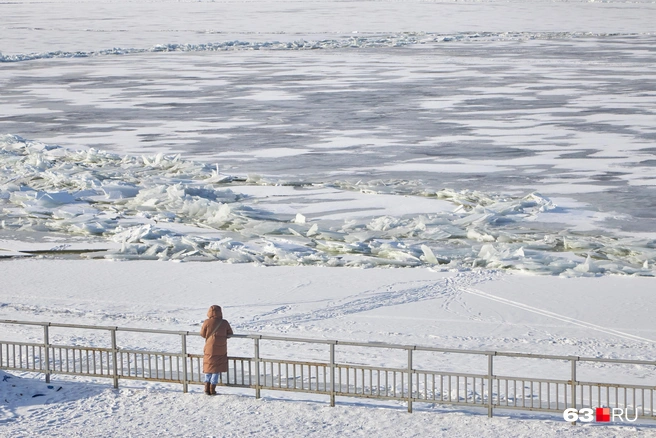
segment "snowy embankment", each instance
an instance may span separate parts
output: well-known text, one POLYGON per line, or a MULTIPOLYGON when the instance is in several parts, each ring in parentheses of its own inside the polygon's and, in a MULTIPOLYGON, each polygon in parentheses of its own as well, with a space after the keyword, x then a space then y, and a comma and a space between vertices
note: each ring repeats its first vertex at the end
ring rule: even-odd
MULTIPOLYGON (((29 259, 2 261, 3 287, 0 293, 0 319, 62 322, 196 331, 209 303, 220 303, 236 332, 294 336, 307 338, 389 342, 444 347, 638 359, 654 359, 656 334, 651 316, 656 305, 651 278, 616 276, 577 279, 504 274, 487 271, 459 272, 435 272, 430 269, 359 269, 312 267, 266 267, 244 264, 76 261, 29 259)), ((11 394, 3 406, 1 427, 9 436, 29 436, 39 432, 55 436, 101 436, 110 428, 122 436, 192 435, 217 436, 269 435, 320 436, 553 436, 557 435, 590 436, 650 436, 654 424, 570 426, 558 416, 513 412, 495 411, 495 418, 488 419, 484 410, 415 404, 415 413, 409 415, 403 405, 338 397, 336 408, 330 408, 325 397, 264 391, 262 400, 255 399, 252 391, 223 388, 221 397, 207 398, 194 386, 190 394, 182 394, 180 386, 121 381, 119 391, 112 390, 110 380, 88 380, 55 376, 50 385, 15 373, 4 383, 3 394, 11 394)), ((614 368, 600 364, 591 370, 611 379, 647 384, 653 381, 653 370, 637 367, 614 368)), ((99 345, 107 341, 91 331, 52 329, 53 342, 99 345)), ((140 334, 118 341, 157 348, 173 348, 178 342, 140 334)), ((3 338, 38 341, 40 331, 9 324, 3 326, 3 338)), ((555 376, 569 368, 557 363, 528 364, 531 374, 555 376)), ((286 345, 270 345, 263 353, 272 357, 291 354, 286 345)), ((389 357, 364 357, 354 350, 347 359, 382 361, 396 360, 389 357)), ((253 349, 233 341, 231 353, 253 349)), ((457 360, 451 366, 467 368, 467 364, 457 360)))

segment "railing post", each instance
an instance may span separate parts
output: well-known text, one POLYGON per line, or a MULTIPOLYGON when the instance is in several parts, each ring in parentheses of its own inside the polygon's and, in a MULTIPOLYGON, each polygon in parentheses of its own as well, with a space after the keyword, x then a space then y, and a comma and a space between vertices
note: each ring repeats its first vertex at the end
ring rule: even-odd
POLYGON ((119 386, 118 380, 119 376, 118 375, 118 353, 116 337, 116 328, 110 329, 111 339, 112 360, 113 364, 113 385, 116 390, 119 386))
MULTIPOLYGON (((576 378, 577 380, 576 373, 576 364, 578 357, 571 359, 571 406, 572 408, 576 408, 576 378)), ((573 421, 572 424, 576 425, 576 421, 573 421)))
POLYGON ((44 333, 44 346, 45 350, 44 352, 45 368, 44 370, 46 383, 50 383, 50 358, 49 351, 50 347, 49 338, 49 323, 43 325, 44 333))
POLYGON ((336 369, 335 364, 335 343, 330 343, 330 367, 331 371, 330 373, 331 377, 330 390, 330 406, 333 407, 335 406, 335 373, 336 369))
POLYGON ((254 350, 255 370, 256 376, 255 393, 256 399, 259 399, 261 391, 260 384, 260 359, 259 344, 260 336, 254 338, 254 350))
POLYGON ((408 376, 407 383, 408 395, 407 399, 408 405, 408 412, 412 414, 412 382, 413 368, 412 370, 413 364, 413 349, 416 347, 411 347, 413 348, 408 348, 408 376))
POLYGON ((187 350, 187 335, 184 333, 181 334, 182 354, 182 372, 183 376, 182 381, 183 389, 183 393, 188 393, 188 386, 187 363, 187 357, 188 359, 187 350))
POLYGON ((493 417, 493 359, 494 355, 489 353, 488 358, 488 417, 493 417))

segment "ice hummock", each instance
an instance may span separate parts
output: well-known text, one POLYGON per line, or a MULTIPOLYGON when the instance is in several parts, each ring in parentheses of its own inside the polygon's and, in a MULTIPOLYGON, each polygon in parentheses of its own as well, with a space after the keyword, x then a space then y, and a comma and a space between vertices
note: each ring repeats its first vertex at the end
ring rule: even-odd
MULTIPOLYGON (((78 256, 119 260, 194 260, 273 265, 314 265, 362 267, 385 266, 432 266, 437 269, 469 269, 473 267, 520 270, 534 273, 579 276, 607 274, 653 275, 656 246, 652 240, 611 235, 607 232, 580 232, 563 228, 570 215, 545 195, 533 192, 519 198, 475 191, 435 190, 402 181, 317 182, 299 187, 257 177, 246 181, 218 173, 217 166, 181 159, 179 155, 122 156, 94 149, 73 151, 11 135, 0 136, 0 237, 14 241, 4 254, 22 253, 20 241, 29 242, 41 235, 60 244, 86 242, 94 251, 76 251, 78 256), (556 214, 560 220, 546 219, 556 214)), ((50 255, 66 254, 52 249, 50 255)))
POLYGON ((9 54, 3 55, 0 51, 0 62, 17 62, 41 59, 64 58, 81 58, 114 55, 122 55, 142 53, 175 52, 203 52, 269 50, 274 51, 288 50, 347 49, 388 48, 441 43, 481 41, 518 41, 579 38, 584 37, 599 37, 612 36, 616 34, 583 32, 462 32, 446 34, 431 32, 403 32, 401 33, 387 33, 362 36, 357 34, 335 38, 312 40, 299 39, 290 41, 257 41, 235 40, 195 44, 187 43, 179 43, 157 44, 150 47, 115 47, 107 49, 88 51, 71 51, 59 50, 43 52, 9 54))

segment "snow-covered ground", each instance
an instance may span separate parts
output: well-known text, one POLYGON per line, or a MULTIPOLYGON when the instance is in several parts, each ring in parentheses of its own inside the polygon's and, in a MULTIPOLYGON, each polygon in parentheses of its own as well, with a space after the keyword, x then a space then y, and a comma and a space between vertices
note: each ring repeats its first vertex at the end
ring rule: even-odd
MULTIPOLYGON (((0 420, 0 434, 10 437, 50 436, 54 437, 159 436, 187 437, 192 436, 215 437, 271 436, 318 437, 351 436, 355 437, 386 436, 413 437, 431 437, 452 436, 477 438, 484 437, 574 436, 579 437, 648 437, 654 434, 653 426, 603 426, 575 427, 557 418, 525 414, 501 415, 491 419, 479 412, 434 408, 422 409, 409 414, 401 408, 392 408, 380 404, 352 401, 339 404, 331 409, 324 401, 304 400, 300 397, 255 398, 222 390, 220 396, 208 398, 198 391, 182 394, 172 389, 155 385, 145 387, 130 383, 116 392, 105 385, 57 381, 50 385, 37 381, 12 377, 6 381, 0 381, 3 395, 11 401, 13 418, 0 420)), ((0 379, 7 375, 0 370, 0 379)))
MULTIPOLYGON (((209 304, 220 304, 236 332, 503 351, 653 360, 656 256, 654 157, 656 153, 656 3, 649 1, 219 1, 16 1, 0 3, 0 318, 197 331, 209 304)), ((0 371, 0 436, 339 436, 655 436, 655 424, 570 426, 558 416, 500 411, 490 420, 483 411, 416 404, 413 415, 397 404, 341 398, 334 409, 323 398, 270 392, 257 401, 249 391, 224 389, 220 397, 205 398, 196 387, 187 395, 175 386, 122 381, 117 392, 106 382, 56 376, 49 385, 31 375, 0 371)), ((654 367, 582 365, 581 375, 655 386, 654 367)), ((567 379, 568 364, 499 359, 496 367, 567 379)), ((52 340, 106 346, 107 338, 90 331, 52 329, 52 340)), ((340 358, 380 365, 404 364, 403 356, 343 350, 340 358)), ((467 370, 480 366, 470 358, 417 356, 417 364, 467 370)), ((171 349, 178 340, 121 333, 119 343, 171 349)), ((0 339, 40 341, 40 330, 4 324, 0 339)), ((270 342, 263 354, 319 354, 270 342)), ((233 339, 230 352, 251 354, 253 345, 233 339)), ((191 348, 200 351, 200 338, 191 338, 191 348)))
POLYGON ((324 437, 344 436, 365 437, 375 436, 426 437, 456 436, 461 437, 527 437, 531 436, 620 437, 647 437, 655 435, 653 426, 604 426, 574 427, 560 419, 526 414, 501 415, 490 419, 482 413, 438 408, 417 410, 410 415, 401 408, 392 408, 373 403, 347 402, 331 408, 323 401, 304 400, 300 398, 273 399, 266 396, 258 400, 250 396, 222 392, 218 397, 208 398, 198 392, 184 394, 156 385, 144 388, 134 383, 115 391, 104 385, 67 382, 55 382, 51 390, 45 383, 13 377, 6 382, 0 381, 3 394, 9 394, 16 417, 0 424, 0 432, 9 437, 50 436, 54 437, 159 436, 187 436, 221 437, 265 436, 324 437))

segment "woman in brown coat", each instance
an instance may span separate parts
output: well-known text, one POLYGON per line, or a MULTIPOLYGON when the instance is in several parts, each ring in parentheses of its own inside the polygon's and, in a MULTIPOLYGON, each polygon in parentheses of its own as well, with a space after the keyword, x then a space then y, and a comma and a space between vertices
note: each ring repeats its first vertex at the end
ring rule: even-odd
POLYGON ((203 372, 206 373, 205 380, 205 394, 210 395, 216 395, 216 387, 220 373, 228 371, 227 337, 234 333, 227 321, 223 319, 221 307, 217 305, 212 305, 207 312, 208 319, 204 321, 200 331, 201 336, 205 339, 203 366, 203 372))

